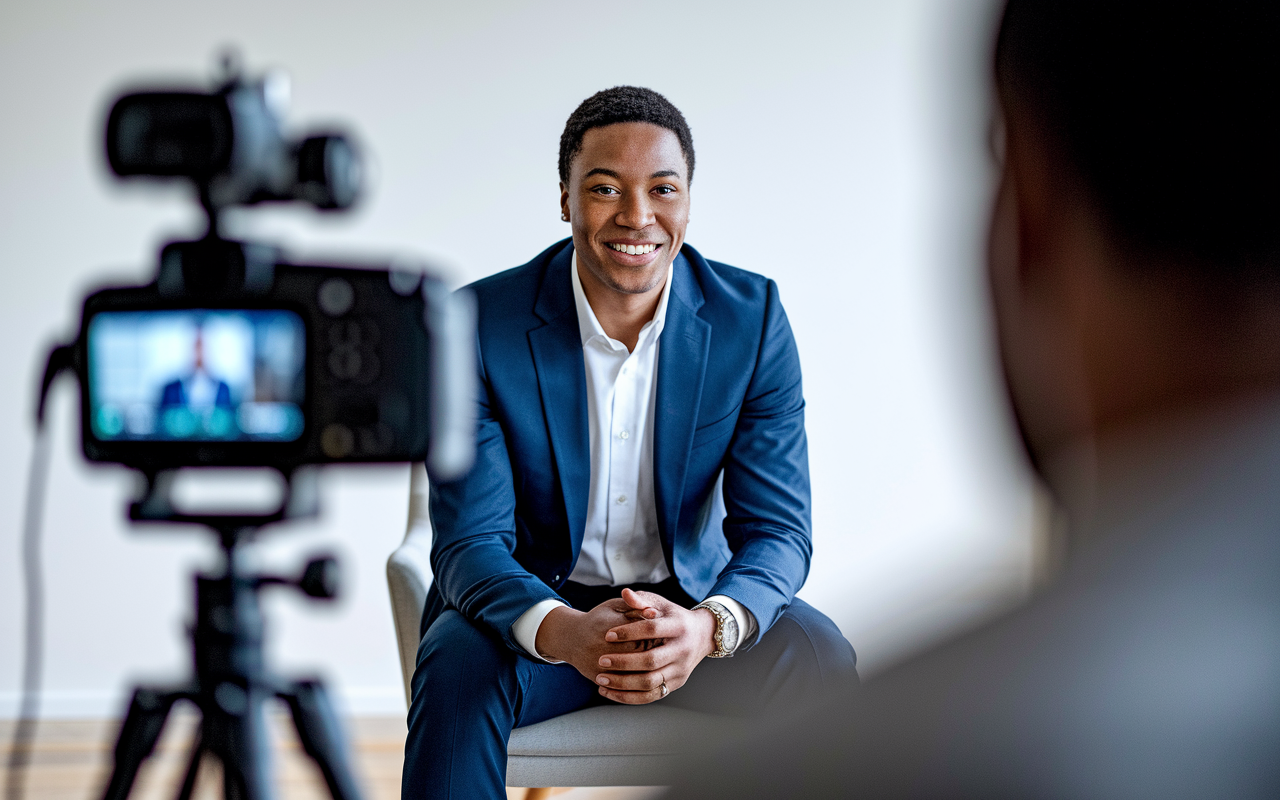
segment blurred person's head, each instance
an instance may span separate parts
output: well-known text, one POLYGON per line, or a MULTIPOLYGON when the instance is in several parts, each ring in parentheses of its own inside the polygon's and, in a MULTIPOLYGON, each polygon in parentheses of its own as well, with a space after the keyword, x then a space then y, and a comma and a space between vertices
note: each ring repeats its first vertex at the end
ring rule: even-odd
POLYGON ((998 132, 1003 174, 993 216, 990 263, 999 344, 1008 387, 1024 441, 1037 468, 1058 448, 1156 414, 1175 413, 1280 384, 1280 7, 1272 2, 1136 0, 1010 0, 1001 23, 995 65, 1001 120, 998 132))

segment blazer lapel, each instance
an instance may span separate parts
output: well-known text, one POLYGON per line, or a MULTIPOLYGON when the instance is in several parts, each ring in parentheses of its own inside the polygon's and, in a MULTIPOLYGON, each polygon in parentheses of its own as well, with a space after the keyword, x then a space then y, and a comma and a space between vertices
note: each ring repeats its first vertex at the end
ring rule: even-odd
POLYGON ((590 464, 585 373, 580 333, 574 305, 570 275, 572 247, 565 247, 551 259, 546 270, 534 311, 546 324, 528 332, 546 424, 563 494, 574 559, 582 546, 590 480, 590 464))
POLYGON ((672 544, 677 526, 691 444, 695 430, 709 352, 711 325, 696 315, 704 300, 688 260, 683 253, 677 257, 673 271, 673 284, 660 344, 654 426, 654 478, 659 527, 668 564, 672 564, 672 544))

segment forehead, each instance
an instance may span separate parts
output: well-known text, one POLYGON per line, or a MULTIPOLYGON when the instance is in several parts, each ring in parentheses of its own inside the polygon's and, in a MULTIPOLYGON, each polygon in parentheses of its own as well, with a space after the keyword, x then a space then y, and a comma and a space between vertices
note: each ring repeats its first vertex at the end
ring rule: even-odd
POLYGON ((675 171, 683 180, 687 180, 687 167, 678 137, 668 129, 648 122, 624 122, 590 129, 584 134, 581 149, 571 164, 571 178, 581 178, 590 170, 598 168, 607 169, 625 176, 634 175, 645 178, 658 171, 675 171))

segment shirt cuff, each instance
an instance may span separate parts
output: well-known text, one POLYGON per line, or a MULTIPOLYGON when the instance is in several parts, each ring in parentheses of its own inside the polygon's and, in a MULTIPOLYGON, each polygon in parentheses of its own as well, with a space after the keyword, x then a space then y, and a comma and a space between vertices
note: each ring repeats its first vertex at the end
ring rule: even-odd
POLYGON ((737 624, 739 632, 738 642, 730 653, 735 652, 742 643, 748 641, 755 636, 757 629, 757 624, 753 614, 741 604, 729 597, 722 595, 712 595, 705 600, 717 602, 724 606, 734 618, 737 624))
POLYGON ((536 649, 536 635, 545 617, 553 610, 567 604, 558 599, 550 598, 539 602, 527 610, 512 624, 511 631, 513 637, 522 648, 532 657, 545 663, 557 664, 563 662, 546 659, 539 654, 536 649))

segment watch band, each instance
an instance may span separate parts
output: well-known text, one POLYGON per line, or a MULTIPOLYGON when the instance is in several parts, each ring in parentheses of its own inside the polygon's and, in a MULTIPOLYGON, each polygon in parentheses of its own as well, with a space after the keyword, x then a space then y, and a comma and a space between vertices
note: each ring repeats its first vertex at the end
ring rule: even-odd
POLYGON ((702 608, 711 612, 716 619, 716 628, 714 636, 716 650, 707 656, 713 658, 724 658, 732 656, 738 644, 740 635, 736 619, 722 604, 714 601, 703 601, 693 607, 693 610, 702 608))

